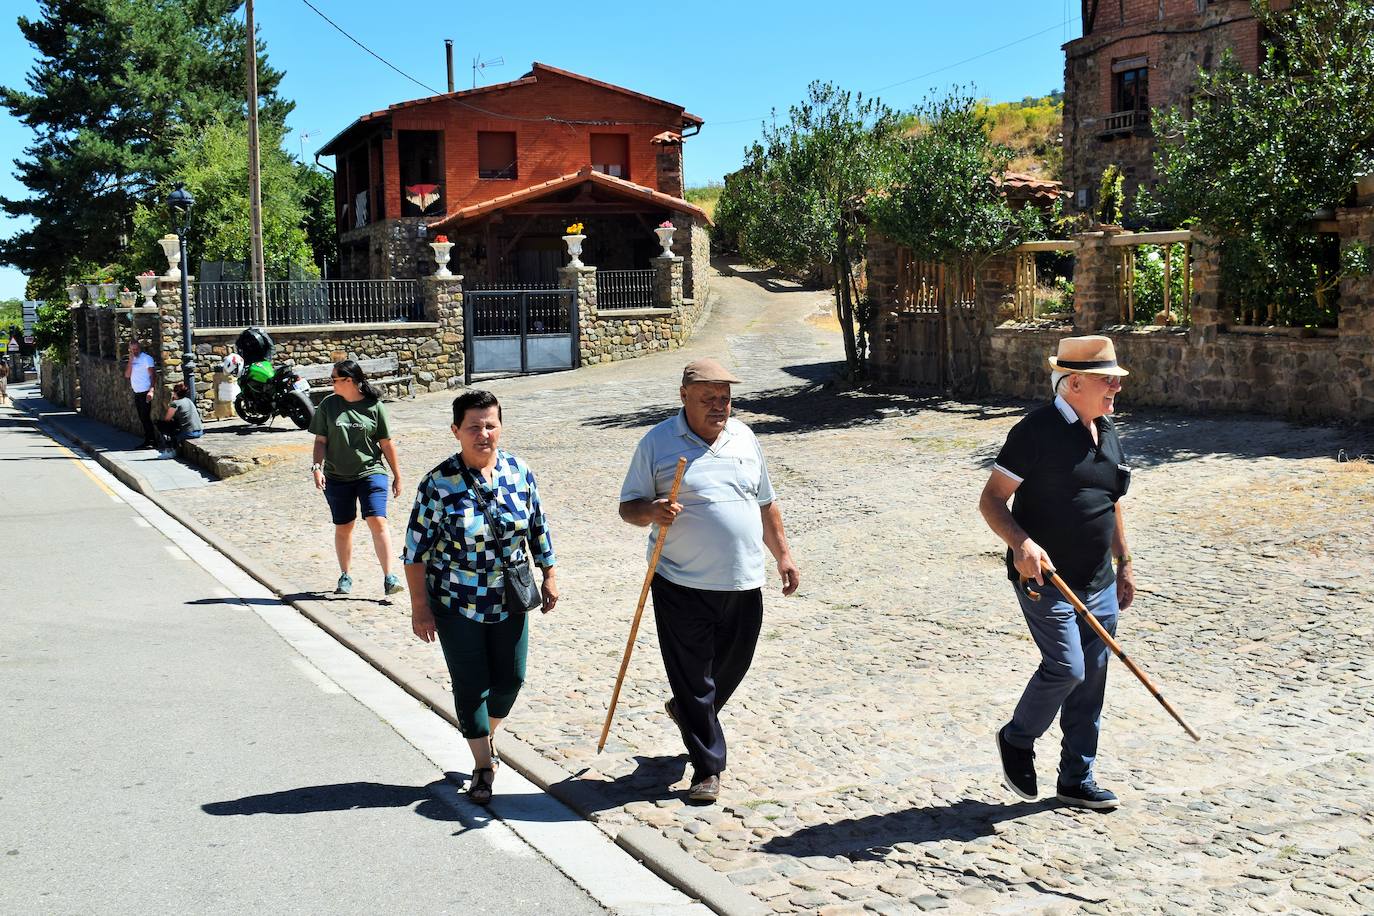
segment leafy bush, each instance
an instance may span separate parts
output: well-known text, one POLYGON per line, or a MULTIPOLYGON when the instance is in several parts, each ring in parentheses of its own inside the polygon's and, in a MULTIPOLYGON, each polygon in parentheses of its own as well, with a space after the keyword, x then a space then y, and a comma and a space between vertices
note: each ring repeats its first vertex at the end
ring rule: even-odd
POLYGON ((59 364, 66 364, 70 358, 70 345, 74 330, 74 325, 71 315, 71 310, 66 302, 47 302, 39 305, 34 330, 35 346, 44 353, 44 358, 59 364))

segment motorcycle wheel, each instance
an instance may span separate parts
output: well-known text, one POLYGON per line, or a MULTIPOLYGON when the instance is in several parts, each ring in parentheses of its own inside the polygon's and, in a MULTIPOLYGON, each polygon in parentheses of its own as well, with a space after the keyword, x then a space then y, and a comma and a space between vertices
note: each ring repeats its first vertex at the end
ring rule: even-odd
POLYGON ((239 417, 250 424, 261 425, 267 422, 271 417, 270 413, 259 408, 256 403, 246 398, 241 392, 235 399, 234 404, 235 410, 239 417))
POLYGON ((282 405, 282 413, 300 429, 307 429, 312 421, 314 410, 313 403, 304 392, 294 391, 288 394, 282 405))

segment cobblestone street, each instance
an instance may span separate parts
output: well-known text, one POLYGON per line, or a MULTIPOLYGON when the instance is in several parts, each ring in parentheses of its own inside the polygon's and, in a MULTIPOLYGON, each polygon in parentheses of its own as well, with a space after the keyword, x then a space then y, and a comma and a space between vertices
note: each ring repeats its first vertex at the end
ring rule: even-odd
MULTIPOLYGON (((563 596, 556 613, 532 619, 529 680, 507 728, 603 795, 598 821, 609 833, 636 822, 652 826, 779 912, 1275 912, 1374 913, 1374 585, 1367 570, 1374 537, 1374 465, 1358 458, 1374 450, 1367 428, 1301 426, 1253 417, 1131 411, 1128 378, 1118 419, 1135 479, 1124 505, 1141 594, 1119 622, 1120 641, 1205 739, 1194 744, 1118 661, 1112 665, 1097 778, 1123 798, 1116 813, 1076 812, 1052 801, 1057 728, 1039 744, 1040 781, 1050 800, 1024 803, 1002 787, 994 743, 1037 659, 1002 567, 1002 547, 977 514, 977 499, 1003 437, 1028 406, 846 390, 832 382, 843 357, 827 294, 742 269, 713 279, 710 311, 686 349, 571 372, 482 383, 503 400, 504 444, 534 469, 552 525, 563 596), (648 611, 606 752, 594 751, 643 575, 645 532, 618 521, 618 490, 636 440, 675 409, 681 365, 702 354, 719 356, 740 375, 735 413, 760 435, 803 582, 797 595, 783 600, 774 579, 767 590, 764 629, 752 670, 723 716, 731 756, 719 806, 684 806, 686 756, 662 705, 667 689, 648 611)), ((173 502, 305 591, 330 592, 336 575, 327 507, 309 482, 309 435, 292 431, 263 437, 285 460, 207 487, 170 493, 173 502)), ((447 685, 441 653, 411 636, 407 601, 381 601, 381 575, 362 532, 355 550, 355 595, 329 605, 360 631, 447 685)), ((389 522, 399 545, 417 479, 457 447, 448 429, 451 393, 389 403, 405 481, 389 522)))

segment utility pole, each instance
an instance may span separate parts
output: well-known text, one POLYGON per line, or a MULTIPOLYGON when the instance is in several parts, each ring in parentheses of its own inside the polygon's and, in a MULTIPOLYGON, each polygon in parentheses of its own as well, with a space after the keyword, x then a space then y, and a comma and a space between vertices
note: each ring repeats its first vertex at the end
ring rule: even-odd
POLYGON ((246 0, 246 20, 247 38, 246 47, 247 93, 249 136, 249 179, 251 232, 250 277, 254 294, 258 307, 258 324, 264 326, 268 323, 266 302, 265 271, 262 236, 261 181, 258 121, 258 93, 256 63, 256 34, 254 21, 253 0, 246 0))

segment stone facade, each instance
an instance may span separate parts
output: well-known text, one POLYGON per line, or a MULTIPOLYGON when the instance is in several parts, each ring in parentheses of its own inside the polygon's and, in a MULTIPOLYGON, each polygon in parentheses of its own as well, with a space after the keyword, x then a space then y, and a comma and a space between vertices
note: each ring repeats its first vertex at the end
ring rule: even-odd
POLYGON ((76 373, 71 365, 60 365, 50 360, 45 360, 40 364, 39 373, 40 391, 43 398, 51 403, 75 408, 78 403, 77 396, 76 373))
MULTIPOLYGON (((1220 258, 1213 240, 1195 235, 1191 243, 1192 295, 1188 328, 1118 325, 1111 232, 1078 234, 1074 282, 1076 290, 1074 322, 1054 325, 1006 323, 993 327, 993 316, 1010 291, 1007 258, 993 258, 978 277, 977 305, 982 371, 980 389, 1000 395, 1038 399, 1048 396, 1046 359, 1064 336, 1102 333, 1114 339, 1120 361, 1132 371, 1121 396, 1121 404, 1173 407, 1196 411, 1246 411, 1311 421, 1374 419, 1374 275, 1343 282, 1337 331, 1277 328, 1258 334, 1229 329, 1219 307, 1220 258)), ((869 289, 877 310, 870 331, 870 375, 882 382, 904 385, 932 385, 931 360, 937 346, 912 346, 910 323, 939 324, 935 316, 904 312, 896 306, 896 246, 874 234, 868 253, 869 289)), ((1374 244, 1374 205, 1338 210, 1342 245, 1374 244)))
POLYGON ((340 255, 339 276, 343 279, 413 279, 432 275, 437 269, 428 234, 423 235, 427 218, 414 217, 383 220, 341 233, 339 237, 340 255))
POLYGON ((602 312, 597 309, 595 267, 561 268, 561 287, 573 290, 578 310, 579 356, 581 365, 592 365, 642 356, 656 351, 681 347, 691 336, 705 309, 705 301, 684 300, 684 259, 679 257, 653 259, 657 307, 644 309, 619 309, 602 312))
POLYGON ((1091 210, 1096 204, 1101 173, 1115 162, 1124 172, 1127 200, 1133 200, 1138 188, 1155 184, 1153 157, 1156 141, 1148 122, 1119 130, 1109 120, 1117 111, 1115 68, 1142 66, 1148 72, 1148 105, 1155 109, 1186 105, 1199 68, 1214 67, 1228 49, 1245 69, 1254 72, 1260 56, 1260 27, 1247 0, 1125 0, 1097 5, 1096 21, 1085 23, 1085 35, 1065 45, 1064 185, 1069 191, 1069 211, 1091 210))

